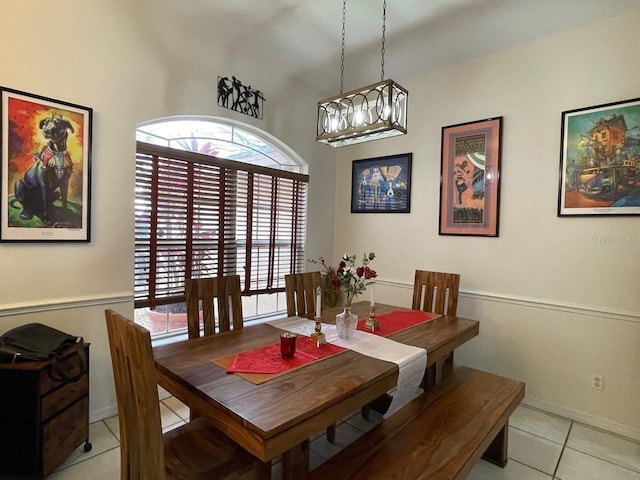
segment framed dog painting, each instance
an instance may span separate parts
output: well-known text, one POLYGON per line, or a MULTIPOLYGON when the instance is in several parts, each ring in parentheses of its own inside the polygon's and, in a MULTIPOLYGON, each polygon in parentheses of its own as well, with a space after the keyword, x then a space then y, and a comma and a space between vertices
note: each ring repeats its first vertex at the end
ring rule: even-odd
POLYGON ((0 240, 8 242, 56 241, 90 242, 90 174, 92 109, 77 105, 11 89, 0 87, 1 97, 0 111, 1 183, 1 211, 0 240))
POLYGON ((410 213, 412 152, 381 157, 359 160, 353 160, 352 165, 351 213, 410 213))

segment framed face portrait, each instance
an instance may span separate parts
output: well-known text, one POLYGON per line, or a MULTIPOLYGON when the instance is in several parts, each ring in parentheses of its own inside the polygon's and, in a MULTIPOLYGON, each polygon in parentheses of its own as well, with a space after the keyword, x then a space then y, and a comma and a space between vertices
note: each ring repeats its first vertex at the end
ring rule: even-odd
POLYGON ((501 134, 502 116, 483 120, 442 127, 440 204, 439 235, 468 235, 497 237, 499 224, 500 162, 501 134))

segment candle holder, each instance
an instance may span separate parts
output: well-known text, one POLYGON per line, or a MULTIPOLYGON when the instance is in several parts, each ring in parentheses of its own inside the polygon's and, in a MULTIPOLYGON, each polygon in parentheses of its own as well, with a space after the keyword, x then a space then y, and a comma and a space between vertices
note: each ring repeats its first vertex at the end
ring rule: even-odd
POLYGON ((315 327, 314 331, 310 336, 311 341, 315 344, 317 348, 327 343, 325 334, 321 330, 321 317, 315 317, 315 327))
POLYGON ((285 332, 281 334, 281 338, 280 349, 282 358, 286 359, 293 358, 296 350, 296 346, 297 334, 290 332, 285 332))
POLYGON ((370 308, 370 310, 369 315, 365 323, 365 327, 373 331, 379 330, 379 323, 377 319, 376 320, 375 307, 373 304, 370 308))

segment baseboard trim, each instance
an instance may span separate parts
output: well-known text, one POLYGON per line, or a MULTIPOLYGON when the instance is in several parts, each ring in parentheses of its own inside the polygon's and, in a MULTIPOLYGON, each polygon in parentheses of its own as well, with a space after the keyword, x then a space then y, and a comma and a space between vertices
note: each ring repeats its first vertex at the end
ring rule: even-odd
POLYGON ((113 404, 115 405, 110 405, 96 410, 90 411, 89 420, 90 423, 95 423, 95 422, 104 420, 117 415, 118 413, 117 404, 113 404))

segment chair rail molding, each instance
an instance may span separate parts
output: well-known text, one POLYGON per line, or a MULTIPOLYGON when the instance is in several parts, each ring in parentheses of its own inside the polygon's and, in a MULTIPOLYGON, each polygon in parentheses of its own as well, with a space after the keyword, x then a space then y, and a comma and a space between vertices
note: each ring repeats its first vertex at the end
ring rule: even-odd
MULTIPOLYGON (((525 307, 558 311, 582 315, 586 315, 625 322, 640 323, 640 313, 612 310, 605 310, 601 308, 591 307, 558 302, 554 302, 542 299, 537 299, 501 294, 459 289, 459 298, 466 298, 474 300, 511 304, 525 307)), ((413 290, 413 283, 389 279, 380 279, 379 276, 376 280, 376 284, 397 288, 413 290)))
MULTIPOLYGON (((544 309, 584 315, 588 315, 607 319, 633 323, 640 323, 640 313, 626 312, 572 304, 493 293, 460 289, 458 297, 482 301, 503 303, 532 308, 544 309)), ((40 302, 7 304, 0 306, 0 317, 42 312, 46 311, 78 308, 133 302, 134 296, 129 293, 111 295, 61 299, 54 299, 40 302)), ((378 277, 375 284, 412 291, 414 283, 391 279, 382 279, 378 277)))
POLYGON ((17 315, 36 313, 48 311, 72 309, 133 302, 135 296, 130 293, 122 293, 113 295, 97 296, 90 296, 74 298, 56 299, 27 303, 21 303, 7 304, 0 306, 0 317, 5 317, 17 315))

